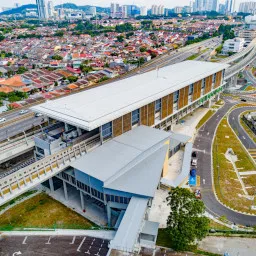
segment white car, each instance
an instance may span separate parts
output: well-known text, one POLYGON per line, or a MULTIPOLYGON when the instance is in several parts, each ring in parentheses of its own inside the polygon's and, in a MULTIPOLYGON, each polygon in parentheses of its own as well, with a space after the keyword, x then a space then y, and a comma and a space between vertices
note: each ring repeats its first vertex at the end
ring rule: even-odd
POLYGON ((41 113, 37 113, 36 112, 35 117, 39 117, 44 115, 41 113))
POLYGON ((6 118, 0 118, 0 123, 7 121, 6 120, 6 118))
POLYGON ((25 114, 29 112, 28 110, 22 110, 18 113, 21 115, 25 114))

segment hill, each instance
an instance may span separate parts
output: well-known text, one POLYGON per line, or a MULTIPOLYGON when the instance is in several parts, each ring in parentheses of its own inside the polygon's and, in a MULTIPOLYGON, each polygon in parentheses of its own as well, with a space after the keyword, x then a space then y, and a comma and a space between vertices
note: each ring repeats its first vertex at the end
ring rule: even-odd
MULTIPOLYGON (((77 10, 83 10, 84 12, 88 12, 91 6, 92 7, 91 5, 78 6, 78 5, 71 3, 64 3, 63 6, 63 8, 65 8, 77 10)), ((106 7, 104 7, 94 6, 96 7, 96 11, 99 12, 110 12, 110 8, 106 7)), ((55 8, 61 8, 62 6, 63 5, 59 5, 55 6, 55 8)))
POLYGON ((19 14, 24 12, 26 8, 27 9, 33 9, 38 7, 34 4, 29 4, 27 5, 23 5, 17 8, 14 8, 10 10, 5 11, 0 13, 0 15, 6 15, 19 14))

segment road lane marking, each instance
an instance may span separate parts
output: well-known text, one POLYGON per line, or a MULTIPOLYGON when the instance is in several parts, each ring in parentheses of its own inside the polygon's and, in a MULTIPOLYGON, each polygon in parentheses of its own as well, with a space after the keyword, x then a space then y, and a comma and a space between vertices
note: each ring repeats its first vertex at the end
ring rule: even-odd
POLYGON ((243 135, 243 139, 245 140, 246 139, 243 135))
POLYGON ((51 237, 52 236, 50 236, 46 244, 52 244, 50 243, 51 237))
POLYGON ((77 249, 78 252, 80 252, 80 248, 81 248, 83 244, 85 239, 87 238, 85 237, 84 237, 79 246, 77 249))
POLYGON ((23 241, 22 244, 26 244, 27 236, 26 236, 23 241))
POLYGON ((74 244, 76 236, 74 236, 71 243, 69 244, 74 244))

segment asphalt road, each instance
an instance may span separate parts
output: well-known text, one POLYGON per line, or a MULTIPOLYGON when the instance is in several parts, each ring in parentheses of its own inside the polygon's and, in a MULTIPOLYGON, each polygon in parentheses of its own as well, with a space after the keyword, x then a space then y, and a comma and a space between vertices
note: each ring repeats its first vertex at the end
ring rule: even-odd
POLYGON ((240 140, 247 149, 256 149, 256 144, 250 137, 244 129, 240 124, 240 120, 239 116, 244 112, 249 110, 252 111, 256 111, 256 107, 242 107, 244 108, 239 108, 232 111, 229 115, 229 122, 234 131, 236 131, 238 136, 240 140))
POLYGON ((33 128, 31 127, 36 126, 43 123, 44 117, 36 117, 38 118, 33 117, 31 118, 19 121, 18 123, 15 123, 11 125, 9 125, 0 129, 0 142, 10 137, 14 136, 27 130, 33 128))
POLYGON ((247 81, 252 83, 252 85, 256 85, 256 79, 252 73, 251 70, 247 69, 245 69, 243 73, 244 73, 244 77, 248 80, 247 81))
POLYGON ((83 237, 55 236, 51 237, 47 236, 0 236, 0 256, 13 256, 17 255, 26 256, 58 256, 67 255, 71 256, 76 255, 89 255, 106 256, 108 251, 108 245, 109 241, 91 237, 83 237))
MULTIPOLYGON (((202 42, 198 45, 194 46, 188 46, 192 49, 186 49, 186 47, 178 49, 178 52, 174 51, 168 55, 164 55, 156 59, 153 59, 151 62, 147 63, 140 68, 139 72, 133 72, 129 73, 121 79, 125 79, 139 74, 148 72, 157 68, 157 67, 161 67, 170 65, 181 62, 185 60, 190 56, 198 52, 198 47, 201 46, 203 50, 204 47, 211 48, 218 46, 221 42, 221 38, 213 38, 213 39, 202 42)), ((6 136, 11 136, 15 135, 15 131, 18 133, 24 130, 30 129, 32 124, 37 125, 38 123, 38 118, 32 118, 28 122, 22 121, 17 124, 12 128, 5 128, 7 129, 2 128, 0 134, 0 142, 8 137, 6 136), (3 135, 7 130, 11 131, 10 135, 3 135)), ((9 113, 8 112, 0 117, 5 117, 7 121, 15 118, 20 117, 19 110, 9 113)))
POLYGON ((198 161, 197 170, 200 177, 201 183, 201 187, 202 199, 205 205, 208 212, 217 217, 221 216, 225 216, 232 222, 238 224, 254 226, 256 225, 256 217, 242 214, 233 211, 227 208, 218 202, 213 191, 212 173, 211 166, 211 146, 213 141, 215 129, 222 118, 232 106, 238 103, 229 99, 226 99, 226 104, 215 113, 206 123, 199 131, 194 143, 194 148, 198 153, 198 161))

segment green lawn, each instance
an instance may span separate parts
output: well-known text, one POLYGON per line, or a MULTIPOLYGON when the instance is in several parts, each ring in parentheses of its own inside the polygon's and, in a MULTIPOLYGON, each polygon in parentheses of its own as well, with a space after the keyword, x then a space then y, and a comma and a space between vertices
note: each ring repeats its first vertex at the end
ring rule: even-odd
POLYGON ((75 229, 89 229, 95 227, 95 225, 77 213, 68 208, 59 202, 53 199, 44 193, 41 193, 21 203, 14 206, 8 210, 3 213, 0 217, 0 230, 9 230, 23 228, 52 228, 75 229))
POLYGON ((22 200, 23 199, 37 192, 36 190, 33 190, 26 192, 23 194, 10 201, 5 204, 1 206, 0 207, 0 211, 4 210, 7 207, 14 204, 15 203, 22 200))
POLYGON ((210 117, 216 112, 212 110, 209 110, 205 115, 199 122, 196 127, 196 129, 198 129, 207 122, 210 117))
MULTIPOLYGON (((216 137, 215 137, 213 145, 213 157, 214 179, 214 184, 217 195, 220 201, 232 208, 237 210, 255 214, 256 212, 250 209, 252 202, 244 197, 240 197, 241 194, 243 194, 242 187, 233 168, 233 165, 226 159, 225 154, 228 148, 232 148, 234 152, 237 156, 239 161, 235 163, 238 168, 244 168, 239 170, 240 172, 243 171, 255 170, 255 166, 230 127, 229 126, 226 119, 223 119, 217 129, 216 137)), ((256 182, 255 175, 248 178, 244 179, 245 186, 255 186, 256 182)))

